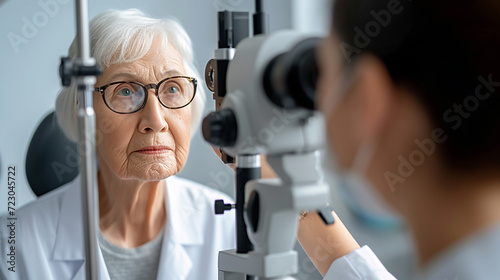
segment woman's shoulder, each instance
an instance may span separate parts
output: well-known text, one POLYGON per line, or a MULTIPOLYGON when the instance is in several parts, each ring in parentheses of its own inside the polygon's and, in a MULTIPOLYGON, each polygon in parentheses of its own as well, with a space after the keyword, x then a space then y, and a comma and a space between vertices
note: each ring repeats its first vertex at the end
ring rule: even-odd
MULTIPOLYGON (((34 279, 33 274, 40 273, 40 277, 47 279, 48 272, 50 268, 46 261, 52 257, 62 215, 77 215, 80 207, 70 198, 79 193, 78 181, 69 183, 60 187, 17 209, 13 215, 8 214, 0 219, 0 224, 9 226, 4 226, 0 227, 0 251, 2 254, 0 257, 0 273, 11 273, 7 270, 15 270, 15 275, 12 279, 34 279), (32 267, 28 265, 34 261, 40 261, 48 265, 41 267, 32 267), (8 257, 7 252, 12 252, 16 257, 8 257), (7 257, 9 260, 16 259, 11 263, 7 263, 7 257)), ((78 220, 71 217, 71 221, 78 223, 78 220)), ((70 223, 67 227, 74 227, 74 224, 70 223)))
MULTIPOLYGON (((21 207, 11 214, 7 213, 0 220, 3 225, 7 221, 15 221, 19 226, 19 230, 22 230, 23 235, 30 232, 33 233, 37 230, 41 230, 48 231, 55 230, 61 209, 61 205, 64 198, 68 193, 77 189, 78 182, 76 179, 50 192, 43 195, 21 207)), ((5 233, 2 227, 0 230, 0 235, 4 235, 5 233)))

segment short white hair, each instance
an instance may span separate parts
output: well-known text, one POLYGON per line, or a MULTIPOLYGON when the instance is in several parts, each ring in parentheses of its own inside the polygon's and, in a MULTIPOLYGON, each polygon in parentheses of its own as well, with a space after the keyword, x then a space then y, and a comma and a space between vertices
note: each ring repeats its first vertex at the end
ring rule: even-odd
MULTIPOLYGON (((193 52, 191 40, 185 30, 177 20, 171 18, 157 19, 148 17, 138 9, 129 9, 127 10, 108 10, 98 15, 91 20, 89 25, 90 37, 90 49, 91 55, 104 69, 115 64, 134 62, 145 56, 151 47, 155 37, 159 35, 162 41, 162 46, 166 46, 170 42, 180 54, 187 74, 198 80, 197 92, 193 101, 190 105, 192 113, 191 120, 191 137, 200 124, 206 100, 206 94, 202 82, 193 62, 193 52)), ((72 141, 78 142, 77 115, 77 92, 75 82, 68 87, 62 89, 56 101, 56 110, 57 122, 67 137, 72 141)), ((67 53, 70 58, 75 58, 77 54, 77 40, 75 37, 67 53)))

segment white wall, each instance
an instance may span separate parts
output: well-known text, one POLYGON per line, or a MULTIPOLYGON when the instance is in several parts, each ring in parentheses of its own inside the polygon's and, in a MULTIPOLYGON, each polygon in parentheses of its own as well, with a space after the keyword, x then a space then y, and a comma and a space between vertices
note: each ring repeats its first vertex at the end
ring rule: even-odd
POLYGON ((331 15, 333 0, 292 0, 291 3, 291 16, 292 29, 298 30, 322 36, 326 36, 329 31, 331 19, 331 15))

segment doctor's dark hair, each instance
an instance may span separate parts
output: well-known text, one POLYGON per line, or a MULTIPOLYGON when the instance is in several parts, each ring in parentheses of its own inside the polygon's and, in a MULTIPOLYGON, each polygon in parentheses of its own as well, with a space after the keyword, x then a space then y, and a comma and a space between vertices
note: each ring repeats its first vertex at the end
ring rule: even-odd
POLYGON ((374 55, 382 61, 390 74, 395 84, 408 88, 420 101, 426 109, 435 128, 442 128, 448 138, 441 144, 436 144, 438 150, 450 167, 462 169, 468 168, 491 169, 500 167, 500 2, 492 0, 336 0, 334 5, 332 29, 339 39, 339 47, 348 67, 356 63, 356 58, 365 53, 374 55))

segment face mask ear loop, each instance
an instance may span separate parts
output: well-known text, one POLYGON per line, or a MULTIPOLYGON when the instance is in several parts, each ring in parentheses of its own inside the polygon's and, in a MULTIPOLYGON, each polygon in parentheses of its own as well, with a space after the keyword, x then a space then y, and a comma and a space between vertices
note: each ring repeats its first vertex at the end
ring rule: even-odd
POLYGON ((376 145, 371 144, 375 141, 365 140, 361 145, 353 161, 351 168, 352 171, 357 171, 361 175, 366 176, 366 173, 369 166, 373 158, 376 149, 375 148, 376 145))

